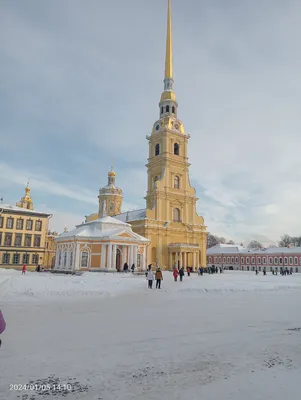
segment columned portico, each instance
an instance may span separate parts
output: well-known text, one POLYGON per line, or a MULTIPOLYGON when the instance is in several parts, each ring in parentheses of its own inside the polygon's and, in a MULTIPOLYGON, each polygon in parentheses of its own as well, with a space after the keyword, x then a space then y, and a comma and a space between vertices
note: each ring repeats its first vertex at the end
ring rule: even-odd
POLYGON ((175 243, 168 246, 169 252, 169 262, 168 269, 171 270, 175 267, 184 267, 185 269, 189 266, 196 270, 199 268, 198 258, 199 250, 199 245, 195 244, 187 244, 175 243))

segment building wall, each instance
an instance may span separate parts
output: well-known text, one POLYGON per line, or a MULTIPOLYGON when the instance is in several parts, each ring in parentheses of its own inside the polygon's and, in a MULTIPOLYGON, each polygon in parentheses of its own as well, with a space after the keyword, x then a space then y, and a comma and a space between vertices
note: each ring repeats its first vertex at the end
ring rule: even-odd
POLYGON ((57 238, 58 234, 57 232, 52 232, 48 231, 46 235, 45 246, 45 251, 44 262, 43 264, 46 269, 51 269, 53 268, 55 264, 56 246, 55 238, 56 236, 57 238))
POLYGON ((44 264, 45 250, 46 237, 48 230, 48 214, 42 214, 26 213, 26 210, 22 211, 14 211, 2 209, 0 204, 0 266, 6 268, 21 268, 24 263, 31 269, 34 269, 37 264, 44 264), (8 225, 12 220, 12 226, 8 225), (22 226, 20 221, 24 221, 22 226))
POLYGON ((207 258, 208 266, 214 265, 218 267, 220 266, 226 268, 232 268, 236 270, 249 271, 255 271, 257 267, 261 271, 265 267, 268 272, 272 269, 280 271, 280 267, 289 268, 287 269, 293 268, 293 272, 297 273, 301 271, 301 252, 291 253, 287 254, 280 254, 257 254, 256 253, 244 254, 243 255, 235 253, 231 254, 231 253, 224 254, 210 255, 207 258))

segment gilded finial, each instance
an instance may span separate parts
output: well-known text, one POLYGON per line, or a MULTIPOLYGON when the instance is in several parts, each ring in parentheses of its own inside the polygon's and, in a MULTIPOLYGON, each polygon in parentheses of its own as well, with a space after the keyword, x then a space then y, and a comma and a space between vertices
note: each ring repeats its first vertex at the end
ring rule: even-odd
POLYGON ((165 79, 172 79, 173 77, 173 72, 172 51, 172 26, 171 5, 171 0, 168 0, 168 7, 167 28, 166 49, 165 71, 165 79))
POLYGON ((111 166, 111 169, 108 174, 109 177, 115 177, 116 175, 116 174, 113 169, 113 166, 111 166))

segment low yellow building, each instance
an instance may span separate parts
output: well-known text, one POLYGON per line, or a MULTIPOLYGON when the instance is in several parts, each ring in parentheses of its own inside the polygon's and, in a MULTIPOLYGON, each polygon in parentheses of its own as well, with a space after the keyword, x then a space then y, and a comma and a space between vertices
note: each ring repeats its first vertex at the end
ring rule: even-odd
POLYGON ((0 267, 11 268, 21 268, 24 263, 30 269, 35 269, 38 264, 44 265, 45 253, 46 235, 48 231, 49 218, 51 217, 51 214, 35 211, 33 207, 33 203, 30 194, 30 189, 28 185, 25 190, 25 196, 14 206, 6 204, 0 204, 0 267))
POLYGON ((58 234, 55 230, 54 232, 48 231, 46 235, 45 252, 44 260, 44 264, 43 264, 46 269, 53 269, 55 265, 56 248, 56 244, 55 239, 58 235, 58 234))
POLYGON ((145 270, 147 263, 147 246, 150 241, 133 232, 130 225, 110 217, 110 215, 96 220, 79 225, 73 230, 62 234, 55 238, 57 246, 56 253, 55 266, 54 270, 58 272, 95 271, 122 271, 126 262, 130 268, 135 263, 135 270, 145 270))

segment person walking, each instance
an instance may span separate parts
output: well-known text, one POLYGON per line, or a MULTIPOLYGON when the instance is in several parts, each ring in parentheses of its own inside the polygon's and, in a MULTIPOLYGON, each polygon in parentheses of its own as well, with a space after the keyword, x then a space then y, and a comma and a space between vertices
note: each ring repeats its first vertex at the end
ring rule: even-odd
MULTIPOLYGON (((1 308, 0 311, 0 335, 5 331, 6 327, 6 323, 4 319, 3 315, 1 311, 1 308)), ((2 342, 1 337, 0 340, 0 347, 1 349, 2 342)))
POLYGON ((24 274, 25 276, 26 270, 26 265, 24 264, 22 268, 22 276, 24 274))
POLYGON ((126 274, 128 271, 129 267, 127 263, 128 262, 125 262, 123 268, 123 270, 126 274))
POLYGON ((175 268, 173 272, 174 281, 177 282, 177 280, 179 273, 177 268, 175 268))
POLYGON ((150 289, 152 289, 153 279, 154 281, 154 275, 150 266, 147 273, 148 287, 150 289))
POLYGON ((134 275, 135 268, 135 264, 133 263, 131 267, 131 270, 134 275))
POLYGON ((155 274, 156 284, 156 289, 161 289, 161 282, 163 279, 163 275, 161 270, 158 266, 155 274))
POLYGON ((180 282, 183 282, 184 271, 184 267, 182 267, 179 272, 180 278, 180 282))
POLYGON ((187 275, 190 276, 190 274, 191 270, 189 266, 187 268, 187 275))

